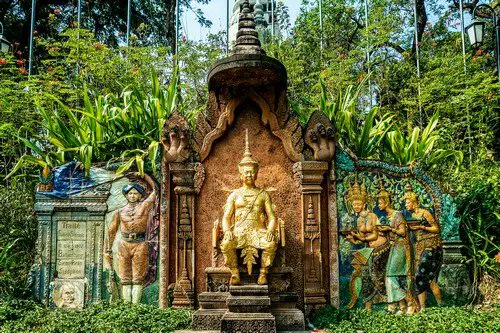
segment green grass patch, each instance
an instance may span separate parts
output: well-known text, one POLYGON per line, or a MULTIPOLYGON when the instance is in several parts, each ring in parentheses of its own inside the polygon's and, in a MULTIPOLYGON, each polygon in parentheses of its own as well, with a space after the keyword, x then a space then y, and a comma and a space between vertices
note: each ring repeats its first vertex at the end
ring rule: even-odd
POLYGON ((389 332, 393 333, 430 332, 437 332, 441 333, 450 332, 456 333, 463 332, 471 333, 476 332, 500 332, 500 307, 496 307, 486 310, 476 310, 466 307, 436 307, 427 309, 422 313, 411 315, 397 315, 391 314, 385 311, 376 311, 368 312, 363 309, 350 310, 342 309, 339 310, 330 306, 326 306, 316 312, 312 322, 318 328, 325 329, 329 332, 337 332, 348 333, 353 332, 378 333, 389 332))
POLYGON ((170 332, 180 329, 185 329, 190 326, 192 311, 173 309, 160 309, 155 306, 145 305, 136 305, 117 303, 100 303, 81 310, 47 309, 31 301, 12 301, 0 303, 0 332, 24 332, 78 333, 83 332, 108 332, 112 333, 125 332, 170 332))

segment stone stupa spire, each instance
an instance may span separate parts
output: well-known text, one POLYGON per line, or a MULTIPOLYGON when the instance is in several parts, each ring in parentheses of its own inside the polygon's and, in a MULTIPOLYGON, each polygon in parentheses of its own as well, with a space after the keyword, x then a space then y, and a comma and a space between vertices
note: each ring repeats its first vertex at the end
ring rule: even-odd
POLYGON ((250 7, 249 0, 244 0, 243 2, 242 9, 239 16, 239 20, 237 36, 235 46, 232 53, 235 54, 260 54, 265 55, 265 51, 261 47, 260 41, 258 37, 258 33, 255 28, 255 22, 253 13, 250 7))

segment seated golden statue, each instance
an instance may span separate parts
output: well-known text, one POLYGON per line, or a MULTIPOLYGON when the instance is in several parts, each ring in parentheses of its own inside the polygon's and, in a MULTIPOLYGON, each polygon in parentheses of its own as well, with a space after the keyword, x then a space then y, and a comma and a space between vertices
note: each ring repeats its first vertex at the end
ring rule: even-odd
POLYGON ((236 249, 242 249, 243 263, 248 267, 248 274, 252 274, 252 265, 257 263, 255 258, 258 258, 258 250, 262 250, 260 275, 257 283, 261 285, 268 283, 267 278, 268 271, 273 262, 276 253, 277 245, 276 233, 277 225, 276 220, 270 196, 266 190, 256 187, 255 183, 257 176, 259 164, 252 156, 248 144, 248 130, 246 136, 246 147, 244 156, 238 166, 242 186, 231 193, 227 199, 222 220, 222 227, 224 235, 220 247, 225 259, 225 265, 231 269, 230 285, 236 285, 240 283, 240 279, 236 249))

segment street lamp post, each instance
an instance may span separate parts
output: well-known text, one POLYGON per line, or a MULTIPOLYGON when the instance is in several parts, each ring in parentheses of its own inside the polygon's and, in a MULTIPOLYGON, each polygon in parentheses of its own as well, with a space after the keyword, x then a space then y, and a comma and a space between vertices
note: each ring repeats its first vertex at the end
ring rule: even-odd
POLYGON ((500 80, 500 18, 495 11, 498 6, 492 7, 486 4, 482 4, 475 7, 473 11, 472 17, 473 19, 470 25, 466 27, 467 34, 468 34, 470 43, 473 48, 477 48, 481 46, 483 42, 484 31, 485 25, 485 21, 477 18, 477 14, 479 9, 485 9, 491 12, 491 17, 493 25, 495 32, 495 56, 497 68, 497 74, 500 80))
POLYGON ((0 52, 7 53, 9 52, 10 47, 10 43, 3 37, 4 29, 3 25, 0 21, 0 52))

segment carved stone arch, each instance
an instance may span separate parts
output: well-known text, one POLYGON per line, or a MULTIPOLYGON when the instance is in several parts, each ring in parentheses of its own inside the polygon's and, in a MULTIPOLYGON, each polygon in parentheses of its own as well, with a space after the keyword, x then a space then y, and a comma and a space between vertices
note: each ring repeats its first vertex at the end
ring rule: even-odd
POLYGON ((202 146, 199 153, 200 161, 204 161, 209 155, 214 142, 222 136, 228 130, 228 126, 234 122, 236 109, 247 100, 255 103, 261 109, 261 120, 264 125, 269 127, 272 133, 282 141, 286 154, 292 161, 296 162, 302 160, 302 132, 299 123, 291 118, 288 122, 286 127, 281 128, 276 116, 271 110, 269 103, 262 97, 252 89, 249 89, 247 93, 242 96, 239 96, 230 100, 218 119, 216 127, 212 130, 204 137, 202 146))

